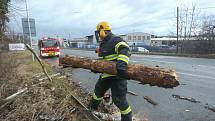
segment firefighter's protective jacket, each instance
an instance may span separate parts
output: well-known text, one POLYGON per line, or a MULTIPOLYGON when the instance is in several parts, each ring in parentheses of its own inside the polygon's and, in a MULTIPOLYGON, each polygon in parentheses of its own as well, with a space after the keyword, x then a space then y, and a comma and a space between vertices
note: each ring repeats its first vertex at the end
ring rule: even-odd
MULTIPOLYGON (((111 33, 110 32, 100 44, 99 49, 99 59, 102 59, 110 61, 116 61, 116 68, 118 72, 121 71, 127 72, 127 64, 129 63, 130 51, 128 44, 121 38, 111 33)), ((101 77, 103 78, 112 77, 116 76, 117 75, 106 74, 108 73, 103 73, 101 77)))

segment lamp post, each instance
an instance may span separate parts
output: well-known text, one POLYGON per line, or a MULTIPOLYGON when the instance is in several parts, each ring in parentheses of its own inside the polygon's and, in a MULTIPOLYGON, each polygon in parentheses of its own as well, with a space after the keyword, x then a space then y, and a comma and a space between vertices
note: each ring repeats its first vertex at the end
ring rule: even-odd
MULTIPOLYGON (((26 10, 27 21, 29 34, 30 44, 31 49, 32 47, 32 42, 31 35, 31 31, 29 19, 29 15, 28 11, 27 0, 25 0, 26 10)), ((32 59, 34 62, 34 56, 32 52, 32 59)))

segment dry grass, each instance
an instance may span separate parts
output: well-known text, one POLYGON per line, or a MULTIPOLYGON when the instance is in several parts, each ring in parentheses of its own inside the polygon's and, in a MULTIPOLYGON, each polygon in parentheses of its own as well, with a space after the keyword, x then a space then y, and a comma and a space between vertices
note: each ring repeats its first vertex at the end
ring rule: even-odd
POLYGON ((15 90, 13 89, 17 87, 12 80, 16 79, 17 76, 16 69, 18 67, 18 63, 17 62, 13 57, 13 56, 6 53, 0 53, 0 86, 1 84, 0 91, 0 98, 3 97, 5 97, 15 92, 15 90))
MULTIPOLYGON (((73 99, 72 101, 70 96, 72 92, 76 92, 78 90, 70 87, 70 82, 65 79, 53 78, 53 82, 50 82, 47 80, 40 81, 37 79, 42 77, 33 77, 32 75, 43 72, 38 62, 32 62, 30 54, 27 50, 23 52, 15 53, 6 53, 0 54, 1 59, 0 64, 0 70, 1 68, 0 75, 1 73, 0 80, 1 85, 0 90, 0 99, 3 99, 12 94, 25 87, 29 88, 26 92, 17 98, 12 102, 2 109, 0 111, 0 121, 33 121, 51 118, 62 120, 74 121, 78 120, 87 119, 87 117, 78 111, 74 111, 74 107, 79 107, 73 99)), ((50 75, 54 73, 49 65, 45 64, 50 75)))

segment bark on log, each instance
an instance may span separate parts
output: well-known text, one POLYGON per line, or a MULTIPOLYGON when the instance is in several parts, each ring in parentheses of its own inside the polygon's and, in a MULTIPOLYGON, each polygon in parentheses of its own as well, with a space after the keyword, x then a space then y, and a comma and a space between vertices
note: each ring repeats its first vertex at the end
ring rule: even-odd
MULTIPOLYGON (((175 87, 179 85, 179 81, 177 79, 176 74, 174 70, 167 70, 158 68, 150 67, 146 66, 142 64, 129 64, 128 67, 128 74, 132 80, 134 80, 138 81, 142 84, 148 84, 151 86, 156 86, 166 88, 171 88, 175 87)), ((97 60, 84 57, 68 56, 67 54, 65 57, 61 57, 59 58, 59 62, 60 66, 70 66, 74 68, 81 68, 98 71, 99 72, 103 72, 111 74, 116 74, 116 63, 111 61, 101 60, 97 60)))

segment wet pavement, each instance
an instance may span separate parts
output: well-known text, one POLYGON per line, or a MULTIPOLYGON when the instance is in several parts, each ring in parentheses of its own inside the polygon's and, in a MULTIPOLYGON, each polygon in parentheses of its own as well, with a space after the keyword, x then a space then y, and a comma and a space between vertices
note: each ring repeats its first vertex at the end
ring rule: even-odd
MULTIPOLYGON (((208 110, 205 106, 215 107, 215 59, 188 58, 186 57, 160 56, 152 55, 132 55, 129 62, 134 63, 143 64, 151 66, 158 66, 162 68, 166 68, 175 69, 177 73, 181 85, 173 89, 165 89, 157 87, 151 87, 148 85, 141 85, 137 82, 132 80, 128 81, 128 90, 135 92, 139 96, 128 95, 128 100, 132 107, 134 112, 146 117, 153 121, 215 121, 215 112, 208 110), (175 99, 173 95, 178 95, 182 97, 186 97, 194 99, 200 103, 195 103, 187 100, 175 99), (147 96, 159 104, 156 107, 145 100, 144 101, 144 96, 147 96)), ((88 70, 82 69, 75 69, 71 72, 73 76, 73 79, 81 82, 81 85, 88 89, 90 91, 92 91, 96 82, 98 78, 99 74, 94 74, 88 70)), ((97 55, 92 51, 91 51, 63 49, 60 51, 64 54, 96 58, 97 55)), ((44 59, 51 62, 58 63, 56 58, 49 59, 44 59)))

